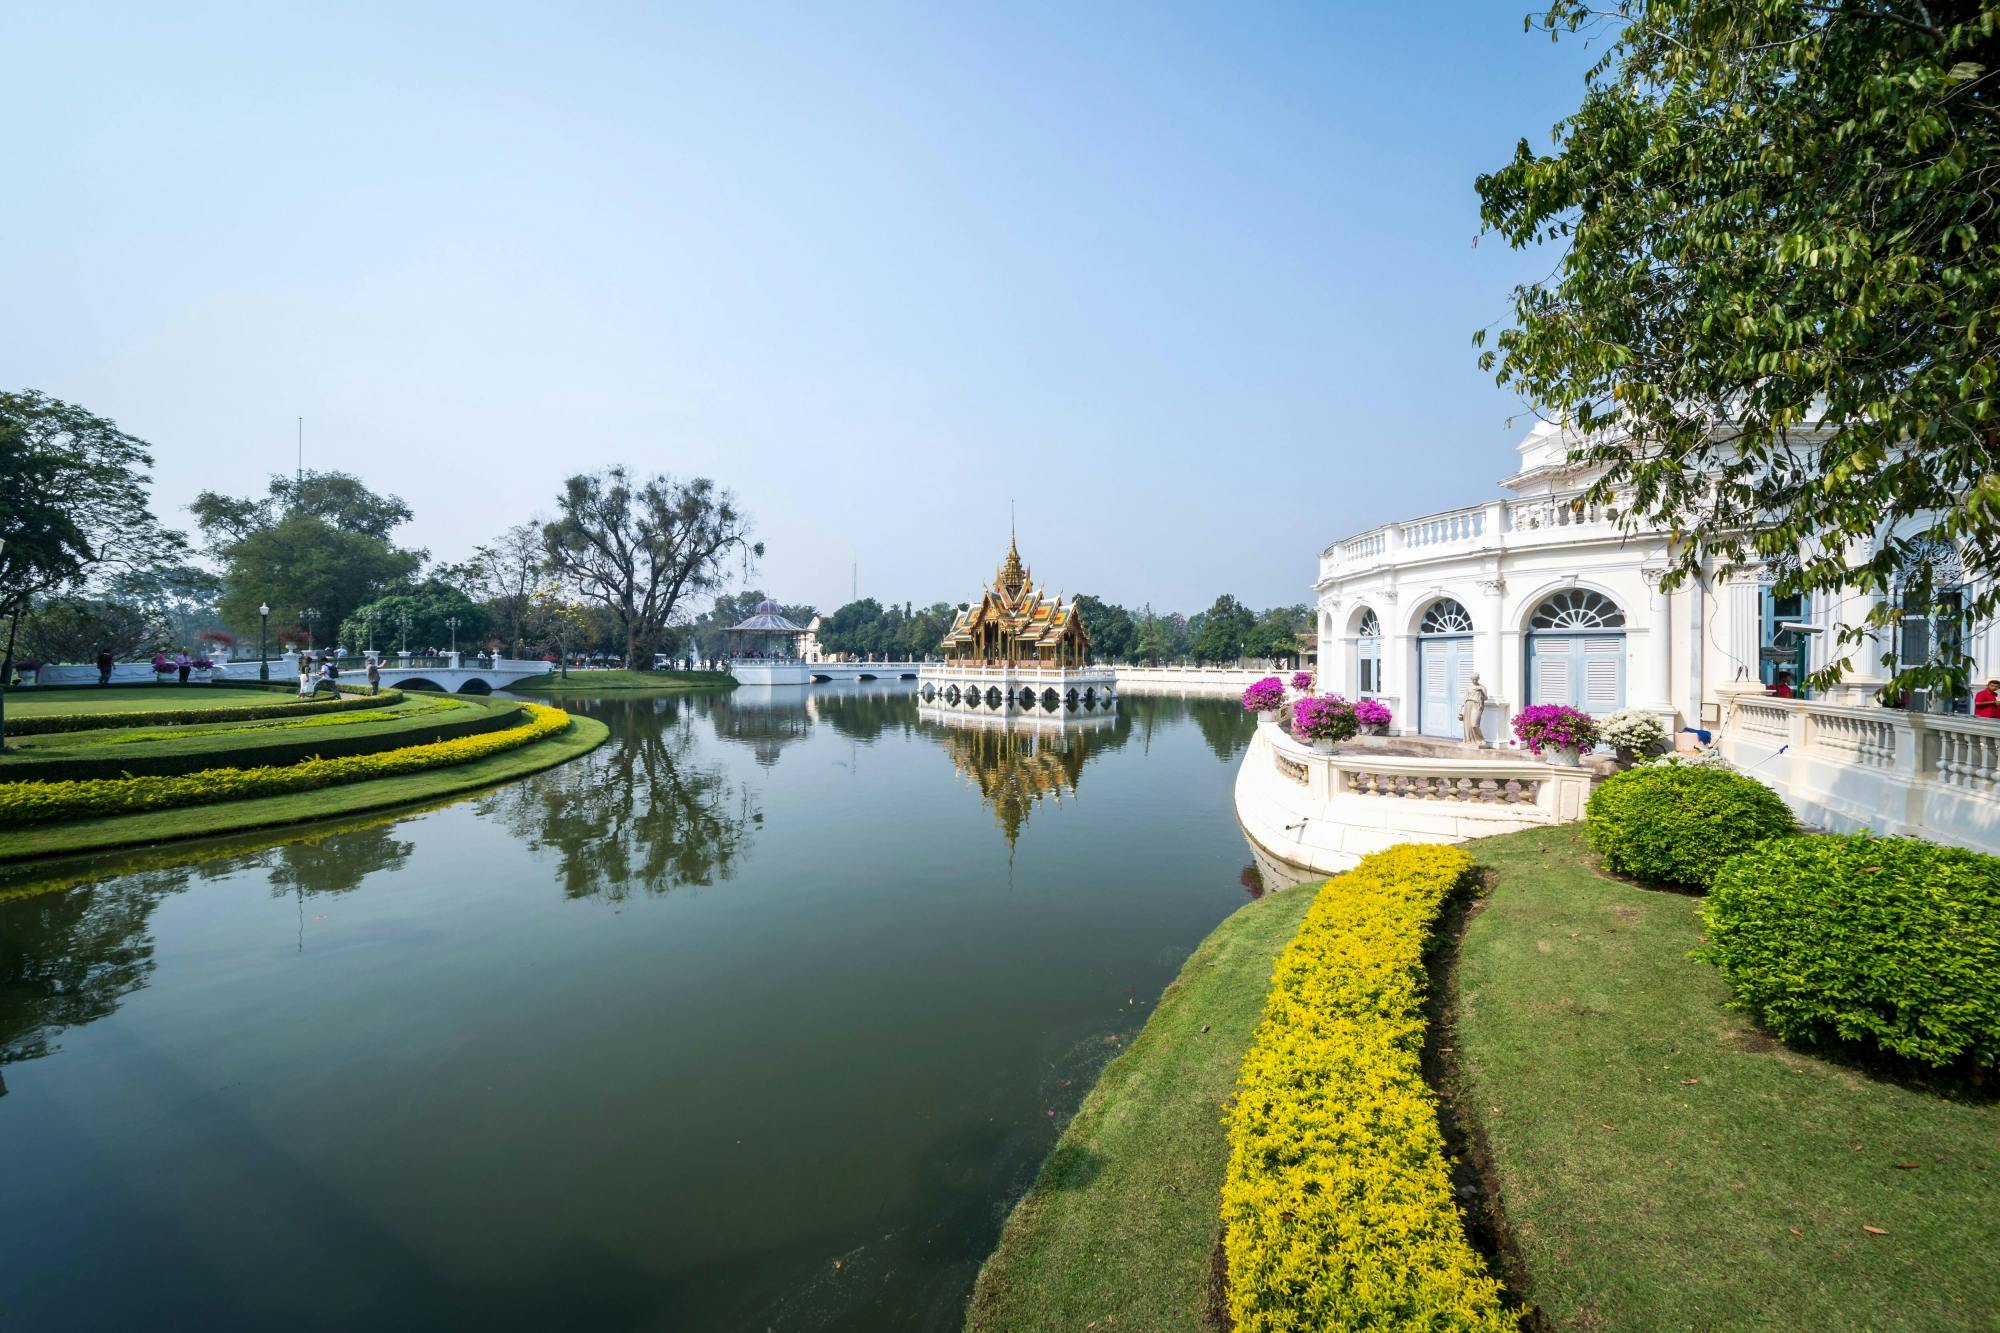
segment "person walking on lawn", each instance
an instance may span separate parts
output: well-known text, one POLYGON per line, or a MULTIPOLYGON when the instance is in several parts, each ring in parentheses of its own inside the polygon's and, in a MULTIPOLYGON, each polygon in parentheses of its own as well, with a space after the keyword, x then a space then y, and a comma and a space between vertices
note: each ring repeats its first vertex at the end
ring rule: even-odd
POLYGON ((95 659, 99 677, 99 683, 100 687, 108 686, 115 664, 115 659, 108 645, 101 645, 95 659))
POLYGON ((378 659, 370 658, 367 665, 366 674, 370 695, 376 695, 379 690, 381 672, 378 659))

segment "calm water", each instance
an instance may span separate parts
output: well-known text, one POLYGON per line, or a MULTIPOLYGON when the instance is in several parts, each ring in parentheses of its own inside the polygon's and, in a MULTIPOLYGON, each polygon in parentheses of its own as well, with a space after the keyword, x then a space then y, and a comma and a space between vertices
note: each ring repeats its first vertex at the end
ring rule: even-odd
POLYGON ((585 761, 431 811, 157 855, 0 873, 0 892, 57 876, 78 886, 0 906, 0 1328, 340 1327, 952 1330, 1005 1214, 1102 1065, 1135 1033, 1187 953, 1256 883, 1228 801, 1235 761, 1252 728, 1235 702, 1126 698, 1116 719, 1034 736, 955 729, 922 715, 905 685, 571 704, 610 723, 613 739, 585 761))

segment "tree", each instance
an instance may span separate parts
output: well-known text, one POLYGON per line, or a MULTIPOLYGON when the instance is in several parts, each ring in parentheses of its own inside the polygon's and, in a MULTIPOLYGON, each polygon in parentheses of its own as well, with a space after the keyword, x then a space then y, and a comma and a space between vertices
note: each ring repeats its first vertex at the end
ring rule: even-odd
POLYGON ((274 621, 299 624, 306 609, 312 610, 314 640, 323 644, 338 637, 341 627, 359 607, 380 597, 387 590, 407 587, 421 564, 422 552, 399 549, 377 536, 339 529, 316 517, 295 512, 227 546, 222 617, 236 628, 257 625, 259 603, 269 603, 274 621))
POLYGON ((477 547, 469 561, 440 568, 436 576, 461 587, 470 596, 486 605, 491 632, 507 648, 518 656, 531 595, 540 584, 548 564, 540 528, 534 524, 518 524, 506 530, 492 542, 477 547))
POLYGON ((167 625, 144 609, 127 602, 73 595, 62 595, 41 599, 21 618, 18 642, 22 658, 47 663, 87 663, 93 661, 101 647, 108 647, 116 657, 129 658, 174 641, 167 625))
POLYGON ((1133 654, 1149 665, 1155 665, 1175 655, 1174 632, 1166 619, 1154 613, 1148 602, 1143 608, 1135 624, 1133 654))
POLYGON ((432 576, 407 592, 390 594, 356 608, 340 625, 338 642, 353 648, 367 648, 370 637, 369 617, 373 617, 373 637, 378 648, 386 649, 404 643, 402 625, 408 620, 408 643, 413 647, 447 647, 455 640, 461 649, 475 646, 485 639, 491 627, 490 613, 453 584, 432 576), (455 630, 446 622, 453 617, 460 621, 455 630))
POLYGON ((410 584, 428 552, 393 546, 388 533, 411 517, 411 510, 397 497, 375 494, 349 473, 307 472, 300 476, 273 475, 265 499, 235 498, 204 490, 190 506, 206 540, 225 565, 220 615, 241 631, 259 623, 258 605, 270 604, 273 620, 296 622, 310 608, 316 641, 338 640, 343 623, 362 605, 410 584))
POLYGON ((1132 615, 1124 608, 1088 595, 1078 595, 1075 602, 1090 638, 1092 654, 1098 659, 1106 662, 1124 661, 1133 654, 1136 638, 1136 631, 1132 615))
POLYGON ((868 656, 881 652, 881 627, 886 612, 875 598, 864 598, 844 605, 823 618, 817 637, 822 650, 829 653, 868 656))
POLYGON ((956 608, 949 602, 939 602, 911 613, 906 606, 906 618, 902 638, 894 654, 906 660, 922 660, 936 657, 941 653, 943 639, 956 618, 956 608))
POLYGON ((398 496, 376 494, 355 476, 342 472, 307 471, 297 474, 272 474, 264 499, 230 497, 203 490, 189 508, 211 544, 224 546, 238 542, 290 515, 304 514, 339 530, 387 540, 395 528, 411 520, 413 512, 398 496))
POLYGON ((1271 608, 1259 615, 1244 641, 1244 651, 1247 656, 1296 663, 1302 652, 1298 635, 1312 625, 1312 611, 1303 604, 1271 608))
POLYGON ((1232 595, 1224 594, 1202 616, 1202 622, 1193 639, 1190 652, 1199 661, 1215 663, 1233 662, 1244 655, 1246 641, 1255 624, 1255 616, 1232 595))
POLYGON ((163 628, 167 642, 178 645, 193 645, 202 634, 220 630, 223 624, 218 606, 223 584, 219 576, 196 565, 183 562, 116 571, 103 585, 109 600, 128 603, 144 612, 163 628))
POLYGON ((524 619, 524 630, 529 637, 544 645, 557 659, 559 673, 565 678, 570 655, 596 642, 599 631, 591 608, 564 599, 561 584, 545 583, 531 594, 528 611, 524 619))
POLYGON ((733 496, 705 477, 682 482, 658 475, 636 484, 622 465, 599 473, 570 476, 558 501, 558 518, 542 527, 544 545, 551 567, 582 597, 614 613, 624 633, 624 658, 627 668, 650 667, 655 647, 685 598, 712 591, 721 584, 725 557, 739 551, 761 557, 764 546, 748 542, 749 519, 737 509, 733 496))
POLYGON ((1907 613, 1956 623, 1927 662, 1896 664, 1898 687, 1956 688, 1968 661, 1958 646, 2000 603, 2000 228, 1995 228, 1993 164, 2000 159, 2000 7, 1987 0, 1630 0, 1608 17, 1585 0, 1555 0, 1539 24, 1554 34, 1609 28, 1613 39, 1546 155, 1522 142, 1509 164, 1477 181, 1484 221, 1518 248, 1549 242, 1562 250, 1551 278, 1515 289, 1513 320, 1480 361, 1538 410, 1583 433, 1577 457, 1603 468, 1592 498, 1626 508, 1628 521, 1674 534, 1669 584, 1700 577, 1705 566, 1769 562, 1779 594, 1862 592, 1874 610, 1840 627, 1822 686, 1838 676, 1869 629, 1888 630, 1907 613))
POLYGON ((47 594, 74 589, 95 576, 145 568, 180 557, 186 548, 180 535, 160 529, 148 506, 150 454, 146 443, 119 430, 114 422, 32 390, 0 393, 0 567, 0 617, 7 621, 7 644, 0 652, 0 680, 12 673, 13 641, 21 614, 33 600, 47 594))

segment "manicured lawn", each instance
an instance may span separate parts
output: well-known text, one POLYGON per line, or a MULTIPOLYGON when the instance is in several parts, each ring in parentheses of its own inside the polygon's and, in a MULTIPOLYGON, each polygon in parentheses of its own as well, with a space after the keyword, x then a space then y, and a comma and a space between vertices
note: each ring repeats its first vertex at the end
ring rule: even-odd
POLYGON ((1112 1329, 1167 1333, 1207 1329, 1212 1263, 1219 1235, 1219 1197, 1228 1153, 1221 1117, 1264 1004, 1275 958, 1296 931, 1316 891, 1308 887, 1281 891, 1241 908, 1218 927, 1192 955, 1133 1045, 1106 1068, 1013 1214, 979 1276, 965 1328, 992 1331, 1112 1329))
POLYGON ((296 719, 245 720, 231 725, 223 712, 215 723, 114 728, 19 737, 0 760, 0 781, 39 780, 132 773, 186 772, 203 767, 244 767, 293 762, 307 754, 359 753, 417 744, 483 727, 493 729, 512 724, 521 706, 503 699, 414 695, 383 708, 308 714, 296 719))
POLYGON ((622 669, 586 670, 572 668, 566 678, 551 674, 527 678, 508 687, 510 692, 543 693, 574 697, 586 697, 594 694, 639 691, 672 691, 703 688, 728 688, 736 683, 727 673, 699 671, 630 671, 622 669))
MULTIPOLYGON (((594 719, 573 714, 569 729, 556 735, 488 758, 399 777, 382 778, 314 791, 57 824, 0 832, 0 861, 92 851, 282 826, 439 799, 499 784, 555 765, 587 752, 608 738, 609 728, 594 719)), ((21 891, 34 892, 61 884, 28 884, 21 891)))
POLYGON ((272 705, 296 697, 296 688, 273 690, 190 684, 186 686, 149 684, 99 687, 17 687, 6 691, 5 706, 8 715, 26 717, 62 713, 140 712, 168 709, 225 709, 272 705))
POLYGON ((1544 1309, 1557 1329, 1959 1329, 1996 1326, 2000 1299, 2000 1105, 1961 1104, 1892 1084, 1778 1045, 1724 1005, 1728 992, 1713 968, 1687 959, 1700 934, 1693 898, 1619 883, 1598 873, 1576 825, 1474 842, 1467 848, 1493 873, 1490 896, 1465 932, 1458 965, 1459 1107, 1483 1127, 1508 1224, 1526 1273, 1526 1298, 1544 1309))

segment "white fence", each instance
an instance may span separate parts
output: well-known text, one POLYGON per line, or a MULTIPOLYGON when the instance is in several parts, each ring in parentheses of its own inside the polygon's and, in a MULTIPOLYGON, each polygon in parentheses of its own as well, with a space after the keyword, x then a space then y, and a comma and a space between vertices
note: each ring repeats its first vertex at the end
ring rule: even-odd
POLYGON ((1112 668, 1119 690, 1136 693, 1237 693, 1256 681, 1274 675, 1289 677, 1290 669, 1265 667, 1249 668, 1206 666, 1121 666, 1112 668))
POLYGON ((1719 743, 1727 759, 1775 788, 1807 823, 1842 831, 1869 829, 1882 833, 1914 836, 2000 855, 2000 721, 1746 694, 1728 703, 1719 743))

